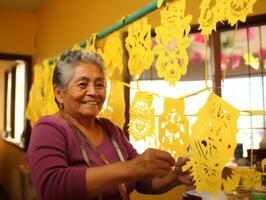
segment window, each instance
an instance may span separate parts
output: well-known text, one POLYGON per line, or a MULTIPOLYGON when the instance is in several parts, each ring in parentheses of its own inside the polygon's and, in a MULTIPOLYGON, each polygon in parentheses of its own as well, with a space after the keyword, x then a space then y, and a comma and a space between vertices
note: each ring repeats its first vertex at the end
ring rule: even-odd
POLYGON ((5 73, 5 92, 4 97, 5 103, 4 126, 4 130, 3 137, 6 141, 11 142, 21 147, 24 147, 24 140, 23 138, 26 130, 26 126, 27 122, 25 118, 25 113, 28 95, 28 87, 29 83, 28 76, 29 67, 25 61, 20 60, 16 60, 12 66, 5 73))
MULTIPOLYGON (((265 35, 266 33, 266 25, 255 26, 244 28, 237 30, 236 37, 234 44, 231 43, 233 34, 233 31, 221 32, 221 36, 222 58, 222 65, 226 64, 224 60, 230 60, 227 64, 226 75, 222 89, 222 98, 240 110, 265 110, 265 80, 266 71, 265 73, 266 39, 265 35)), ((247 156, 247 149, 253 148, 257 149, 262 138, 265 134, 265 116, 261 115, 256 115, 250 116, 249 114, 241 112, 238 122, 238 126, 239 130, 238 135, 238 142, 243 144, 244 156, 247 156), (251 140, 251 136, 253 136, 253 143, 251 140)))

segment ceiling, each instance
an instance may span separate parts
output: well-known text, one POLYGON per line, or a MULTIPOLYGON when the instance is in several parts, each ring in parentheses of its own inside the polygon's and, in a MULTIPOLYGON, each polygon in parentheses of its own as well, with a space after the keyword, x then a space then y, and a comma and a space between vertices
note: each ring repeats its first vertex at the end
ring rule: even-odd
POLYGON ((9 10, 17 11, 32 12, 37 11, 43 1, 44 0, 0 0, 0 9, 9 10))

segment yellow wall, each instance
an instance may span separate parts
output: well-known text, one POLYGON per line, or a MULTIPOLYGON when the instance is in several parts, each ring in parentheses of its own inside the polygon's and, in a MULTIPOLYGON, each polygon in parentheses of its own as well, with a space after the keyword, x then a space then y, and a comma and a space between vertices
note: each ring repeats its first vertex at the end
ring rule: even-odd
MULTIPOLYGON (((36 51, 37 56, 35 61, 40 62, 44 59, 58 55, 63 51, 73 46, 73 44, 88 38, 90 34, 102 31, 119 20, 124 16, 129 15, 154 1, 152 0, 133 1, 131 0, 117 0, 107 1, 109 0, 95 1, 82 0, 70 1, 59 0, 55 1, 51 0, 46 0, 37 15, 37 28, 36 51)), ((193 16, 192 24, 196 24, 199 17, 199 11, 200 1, 188 0, 187 2, 186 13, 194 15, 193 16)), ((250 15, 266 13, 266 7, 265 0, 257 0, 257 1, 254 7, 254 13, 250 15)), ((159 12, 155 11, 148 15, 149 21, 153 26, 153 27, 159 24, 160 17, 159 12)))
POLYGON ((34 13, 19 12, 0 10, 0 53, 9 53, 18 54, 33 55, 35 51, 34 48, 34 43, 36 31, 36 17, 34 13))
MULTIPOLYGON (((154 0, 144 0, 140 1, 126 0, 99 1, 83 0, 68 1, 62 0, 46 0, 36 14, 32 13, 6 11, 0 10, 0 53, 9 53, 35 55, 35 62, 40 63, 43 59, 58 55, 61 52, 73 46, 73 44, 88 38, 91 33, 99 32, 108 27, 123 17, 132 13, 140 9, 154 0)), ((18 164, 24 162, 24 157, 25 153, 19 149, 5 142, 0 139, 0 184, 2 184, 10 195, 12 200, 19 200, 18 164)), ((145 199, 180 199, 179 196, 186 189, 183 187, 179 187, 165 194, 154 197, 133 193, 131 198, 140 200, 145 199)), ((201 1, 187 0, 186 14, 193 14, 193 24, 195 24, 199 16, 199 6, 201 1)), ((266 13, 266 7, 265 0, 257 0, 254 9, 254 13, 251 15, 255 15, 266 13)), ((156 11, 148 16, 149 20, 153 27, 159 24, 159 12, 156 11)), ((0 100, 0 112, 3 113, 3 104, 0 100)), ((3 90, 1 84, 0 96, 3 96, 3 90)), ((0 77, 4 72, 0 67, 0 77)), ((3 124, 0 124, 0 131, 2 131, 3 124)))

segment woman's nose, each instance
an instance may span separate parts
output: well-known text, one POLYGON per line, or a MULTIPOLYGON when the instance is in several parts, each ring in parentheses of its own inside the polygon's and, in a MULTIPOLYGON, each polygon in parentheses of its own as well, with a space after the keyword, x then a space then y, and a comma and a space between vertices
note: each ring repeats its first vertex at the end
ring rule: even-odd
POLYGON ((88 85, 86 94, 89 95, 94 95, 98 93, 98 92, 95 86, 89 86, 88 85))

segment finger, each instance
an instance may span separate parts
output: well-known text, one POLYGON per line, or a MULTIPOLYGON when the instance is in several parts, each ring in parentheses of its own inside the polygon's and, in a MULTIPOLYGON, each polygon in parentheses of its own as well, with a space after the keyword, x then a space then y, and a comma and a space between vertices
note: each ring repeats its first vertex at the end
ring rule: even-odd
POLYGON ((176 162, 176 166, 181 167, 187 163, 187 162, 191 160, 187 157, 178 157, 176 162))
POLYGON ((172 167, 169 162, 160 160, 151 160, 153 161, 149 161, 149 163, 147 165, 148 169, 152 171, 152 170, 156 170, 158 169, 168 171, 168 172, 171 171, 172 167))
POLYGON ((156 150, 155 155, 156 158, 160 160, 163 160, 169 162, 171 166, 174 166, 175 164, 175 160, 171 155, 171 154, 165 151, 160 150, 156 150))

